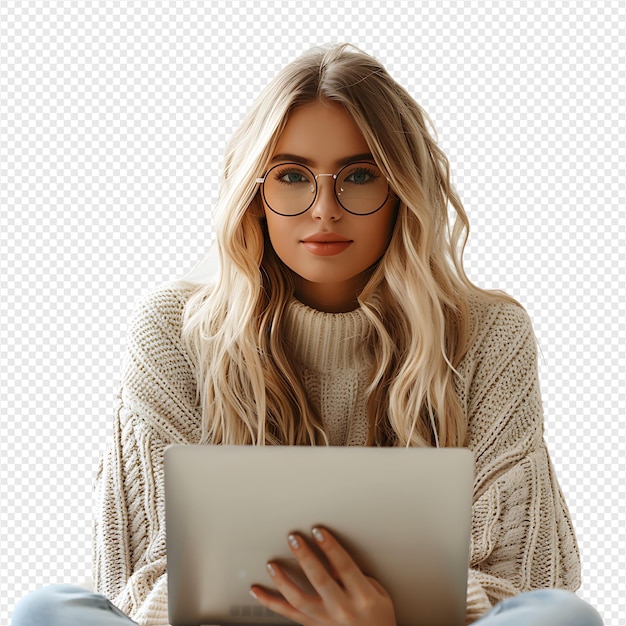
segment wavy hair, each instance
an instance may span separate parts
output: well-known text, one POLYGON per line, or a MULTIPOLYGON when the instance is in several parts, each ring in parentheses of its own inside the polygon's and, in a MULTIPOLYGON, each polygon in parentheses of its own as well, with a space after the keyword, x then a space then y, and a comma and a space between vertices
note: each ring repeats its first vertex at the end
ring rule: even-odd
POLYGON ((328 444, 320 416, 310 402, 282 331, 285 308, 295 290, 290 272, 276 256, 270 244, 255 179, 263 175, 290 113, 299 106, 321 99, 341 104, 357 123, 377 164, 384 171, 399 202, 393 234, 387 250, 357 300, 374 328, 367 345, 374 363, 368 390, 369 445, 404 446, 457 446, 464 445, 468 419, 455 391, 454 375, 473 338, 471 307, 472 298, 507 298, 504 294, 482 291, 470 282, 463 269, 462 255, 470 228, 466 213, 450 181, 449 162, 437 144, 431 120, 407 91, 395 82, 377 60, 348 44, 313 49, 283 68, 260 95, 228 146, 215 214, 216 243, 221 268, 214 284, 197 286, 185 308, 182 337, 197 369, 198 398, 203 414, 202 442, 221 444, 328 444))

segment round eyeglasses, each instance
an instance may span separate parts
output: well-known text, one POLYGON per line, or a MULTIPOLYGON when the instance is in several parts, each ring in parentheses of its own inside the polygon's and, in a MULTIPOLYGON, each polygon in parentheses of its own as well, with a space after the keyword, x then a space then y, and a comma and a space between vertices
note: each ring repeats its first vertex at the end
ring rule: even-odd
POLYGON ((332 177, 334 181, 334 192, 338 202, 343 209, 354 215, 368 215, 376 212, 383 207, 389 196, 389 182, 378 166, 369 162, 357 162, 346 165, 335 174, 315 174, 305 165, 293 162, 278 164, 269 169, 264 177, 255 180, 260 184, 265 203, 273 212, 283 216, 297 216, 307 211, 314 204, 318 194, 318 177, 332 177))

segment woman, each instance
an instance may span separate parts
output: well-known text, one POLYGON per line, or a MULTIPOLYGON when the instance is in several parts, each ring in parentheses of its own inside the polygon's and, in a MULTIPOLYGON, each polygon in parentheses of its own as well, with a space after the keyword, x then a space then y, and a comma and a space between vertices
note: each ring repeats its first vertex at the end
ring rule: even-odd
MULTIPOLYGON (((527 314, 505 294, 479 290, 464 274, 461 256, 469 225, 461 201, 451 186, 447 160, 430 135, 425 113, 373 58, 346 45, 314 50, 284 68, 263 92, 229 145, 216 213, 218 274, 209 280, 207 260, 181 283, 169 285, 148 296, 133 318, 112 443, 99 468, 94 553, 96 594, 61 585, 29 595, 16 609, 13 625, 22 626, 43 611, 66 624, 168 624, 162 454, 169 443, 424 446, 468 446, 476 455, 472 541, 467 600, 467 624, 601 625, 598 614, 570 591, 579 587, 579 556, 570 518, 546 451, 536 365, 536 345, 527 314)), ((320 528, 311 538, 328 558, 332 573, 318 560, 305 537, 289 536, 289 546, 318 593, 307 596, 272 562, 267 567, 278 594, 254 584, 250 593, 264 606, 299 623, 310 625, 357 624, 395 625, 392 601, 379 583, 365 576, 329 532, 320 528)))

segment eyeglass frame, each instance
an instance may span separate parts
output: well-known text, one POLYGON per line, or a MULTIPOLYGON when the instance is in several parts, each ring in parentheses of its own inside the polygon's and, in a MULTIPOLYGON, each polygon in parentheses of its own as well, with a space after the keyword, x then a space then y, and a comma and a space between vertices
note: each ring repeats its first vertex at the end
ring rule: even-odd
POLYGON ((376 163, 368 161, 357 161, 348 163, 340 168, 336 174, 326 173, 315 174, 310 168, 302 163, 294 162, 288 162, 278 163, 269 168, 262 178, 255 178, 255 183, 261 185, 261 192, 265 203, 272 212, 278 215, 286 217, 294 217, 302 215, 312 208, 318 197, 319 191, 319 187, 317 179, 320 177, 332 177, 334 181, 333 184, 333 190, 336 200, 343 210, 352 215, 359 216, 367 216, 375 213, 382 209, 389 199, 391 190, 389 178, 385 177, 387 184, 387 193, 385 198, 381 205, 374 210, 367 213, 356 213, 346 208, 342 203, 337 192, 336 186, 338 177, 344 169, 360 164, 366 164, 380 169, 376 163), (310 172, 313 177, 315 184, 315 193, 311 202, 306 209, 297 213, 289 214, 281 213, 272 208, 266 198, 265 193, 264 183, 271 171, 279 167, 283 167, 289 165, 296 165, 305 169, 310 172))

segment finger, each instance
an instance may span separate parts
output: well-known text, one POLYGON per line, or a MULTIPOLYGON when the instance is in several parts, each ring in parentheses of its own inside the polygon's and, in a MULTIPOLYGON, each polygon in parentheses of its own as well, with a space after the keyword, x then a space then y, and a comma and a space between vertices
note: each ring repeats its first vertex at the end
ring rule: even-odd
POLYGON ((300 588, 283 570, 276 562, 271 562, 267 564, 268 572, 272 578, 273 583, 285 602, 287 604, 302 615, 313 616, 318 615, 321 602, 320 598, 307 593, 300 588))
POLYGON ((389 597, 389 595, 385 588, 375 579, 371 577, 367 576, 365 577, 368 581, 377 592, 382 596, 389 597))
POLYGON ((313 527, 312 532, 313 538, 327 560, 333 572, 334 576, 348 592, 360 590, 365 586, 369 588, 369 580, 354 561, 350 555, 337 540, 327 529, 320 527, 313 527))
POLYGON ((301 614, 298 610, 291 606, 283 597, 276 593, 270 591, 259 585, 253 585, 250 590, 250 595, 260 603, 261 605, 277 614, 290 620, 301 624, 305 624, 307 618, 301 614))
POLYGON ((331 574, 326 566, 303 537, 297 534, 293 533, 288 536, 289 548, 294 555, 307 578, 324 603, 331 605, 339 603, 344 593, 333 574, 331 574))

